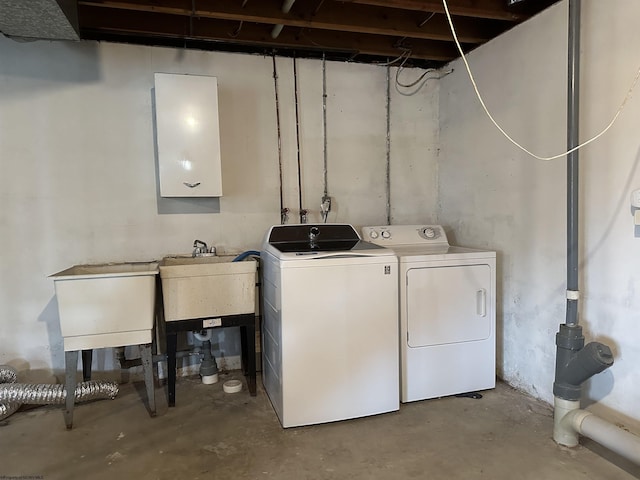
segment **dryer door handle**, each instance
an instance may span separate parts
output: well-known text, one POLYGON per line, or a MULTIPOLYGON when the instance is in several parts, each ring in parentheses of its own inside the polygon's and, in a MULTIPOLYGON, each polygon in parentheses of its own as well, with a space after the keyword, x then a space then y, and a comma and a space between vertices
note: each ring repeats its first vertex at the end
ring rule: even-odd
POLYGON ((487 291, 482 288, 476 291, 476 310, 478 315, 482 317, 486 317, 487 298, 487 294, 486 296, 487 291))

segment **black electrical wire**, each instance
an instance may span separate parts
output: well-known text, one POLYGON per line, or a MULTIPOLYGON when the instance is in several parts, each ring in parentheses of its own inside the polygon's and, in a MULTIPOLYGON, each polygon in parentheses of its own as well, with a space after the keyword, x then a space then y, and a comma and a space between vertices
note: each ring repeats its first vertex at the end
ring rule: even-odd
POLYGON ((278 78, 277 73, 275 52, 272 56, 273 66, 273 73, 275 97, 276 117, 278 148, 278 161, 279 171, 280 205, 281 215, 284 210, 283 189, 283 170, 282 157, 281 134, 280 109, 279 106, 278 83, 278 78))
POLYGON ((298 175, 299 203, 299 208, 301 220, 301 223, 304 223, 303 215, 306 216, 306 211, 304 215, 303 203, 302 199, 303 195, 302 188, 302 172, 301 163, 300 140, 299 117, 299 94, 297 72, 297 65, 296 58, 293 57, 294 92, 295 94, 295 108, 296 130, 297 163, 298 175))

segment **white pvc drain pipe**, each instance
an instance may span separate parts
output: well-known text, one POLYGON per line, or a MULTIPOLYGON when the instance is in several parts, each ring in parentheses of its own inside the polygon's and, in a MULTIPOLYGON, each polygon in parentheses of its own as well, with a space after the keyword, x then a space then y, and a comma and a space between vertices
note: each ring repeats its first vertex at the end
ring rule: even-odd
POLYGON ((554 439, 560 444, 570 447, 578 446, 578 436, 582 435, 591 439, 615 453, 635 463, 640 465, 640 437, 605 420, 586 410, 572 408, 577 402, 571 402, 556 398, 555 406, 554 439))

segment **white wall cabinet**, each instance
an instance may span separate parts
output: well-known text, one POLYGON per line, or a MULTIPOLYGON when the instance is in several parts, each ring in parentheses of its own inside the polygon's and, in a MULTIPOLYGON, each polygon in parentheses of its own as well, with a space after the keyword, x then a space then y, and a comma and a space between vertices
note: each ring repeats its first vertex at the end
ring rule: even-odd
POLYGON ((217 84, 217 77, 176 74, 155 73, 155 110, 157 134, 157 149, 159 165, 160 193, 162 197, 218 197, 222 195, 217 84))

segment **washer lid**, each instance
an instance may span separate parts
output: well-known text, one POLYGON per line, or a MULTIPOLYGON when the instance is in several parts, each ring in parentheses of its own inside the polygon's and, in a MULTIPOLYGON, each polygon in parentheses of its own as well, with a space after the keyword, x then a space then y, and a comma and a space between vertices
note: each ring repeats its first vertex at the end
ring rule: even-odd
POLYGON ((305 260, 350 258, 379 257, 395 257, 395 253, 390 249, 361 240, 357 232, 350 224, 296 224, 292 225, 275 225, 267 232, 263 245, 263 251, 269 253, 282 260, 305 260))
POLYGON ((284 253, 331 252, 356 252, 364 250, 374 250, 383 248, 376 245, 362 241, 353 226, 346 224, 299 224, 295 225, 279 225, 272 227, 267 236, 266 242, 280 252, 284 253))

